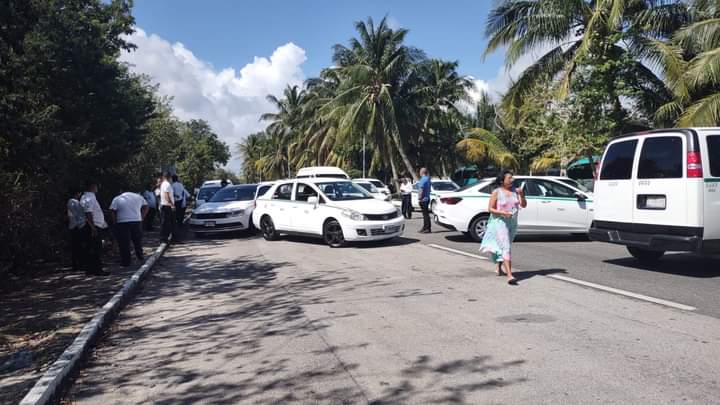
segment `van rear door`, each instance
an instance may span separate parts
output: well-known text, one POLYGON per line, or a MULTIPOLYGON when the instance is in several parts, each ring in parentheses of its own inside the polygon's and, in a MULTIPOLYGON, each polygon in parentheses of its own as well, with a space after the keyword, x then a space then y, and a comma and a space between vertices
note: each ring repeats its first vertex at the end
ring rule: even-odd
POLYGON ((703 157, 703 162, 708 162, 703 167, 705 176, 704 181, 704 243, 705 247, 713 246, 716 250, 720 250, 720 130, 715 134, 709 134, 705 135, 705 141, 701 140, 700 143, 705 145, 703 157))
POLYGON ((702 180, 686 178, 687 142, 686 134, 667 132, 642 137, 634 181, 633 216, 635 224, 665 225, 674 226, 701 226, 699 193, 695 193, 696 198, 689 196, 689 188, 693 188, 691 183, 698 183, 702 180))
POLYGON ((595 185, 595 221, 610 222, 633 223, 633 190, 634 186, 632 177, 636 151, 639 142, 637 138, 621 138, 610 143, 604 153, 598 178, 595 185))

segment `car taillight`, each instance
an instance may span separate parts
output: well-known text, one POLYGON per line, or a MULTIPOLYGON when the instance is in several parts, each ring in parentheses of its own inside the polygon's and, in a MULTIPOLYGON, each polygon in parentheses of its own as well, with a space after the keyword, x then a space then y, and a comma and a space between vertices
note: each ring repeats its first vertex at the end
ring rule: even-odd
POLYGON ((687 178, 703 178, 702 162, 700 152, 687 152, 687 178))
POLYGON ((445 197, 440 199, 441 202, 448 205, 454 205, 462 201, 462 198, 456 197, 445 197))

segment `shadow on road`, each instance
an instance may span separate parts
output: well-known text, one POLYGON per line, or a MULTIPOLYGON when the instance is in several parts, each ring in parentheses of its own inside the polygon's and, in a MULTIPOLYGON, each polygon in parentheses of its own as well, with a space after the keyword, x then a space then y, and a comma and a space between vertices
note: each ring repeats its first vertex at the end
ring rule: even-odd
POLYGON ((567 271, 564 269, 542 269, 544 270, 526 271, 513 271, 513 275, 519 283, 520 282, 532 278, 536 276, 545 276, 555 274, 567 274, 567 271))
POLYGON ((668 254, 655 263, 642 263, 632 257, 608 260, 603 261, 606 263, 633 269, 655 272, 698 278, 711 278, 720 277, 720 258, 712 258, 704 257, 688 254, 668 254))

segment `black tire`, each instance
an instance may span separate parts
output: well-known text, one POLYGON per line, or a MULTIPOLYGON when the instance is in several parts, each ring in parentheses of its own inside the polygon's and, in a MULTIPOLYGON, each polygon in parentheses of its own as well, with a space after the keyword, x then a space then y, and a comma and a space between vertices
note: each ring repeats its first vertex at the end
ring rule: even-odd
POLYGON ((337 248, 345 246, 346 244, 340 223, 334 219, 330 219, 325 222, 323 229, 323 238, 326 243, 332 248, 337 248))
POLYGON ((266 215, 261 218, 261 229, 264 239, 268 241, 274 241, 278 239, 279 235, 270 216, 266 215))
POLYGON ((435 202, 434 200, 430 202, 429 209, 430 213, 434 213, 436 205, 436 200, 435 202))
POLYGON ((650 250, 629 246, 627 246, 627 249, 630 254, 638 260, 643 263, 655 263, 664 255, 665 251, 656 251, 650 250))
POLYGON ((472 239, 477 242, 482 242, 483 237, 486 229, 489 218, 489 215, 480 215, 471 221, 469 229, 469 233, 472 239))
POLYGON ((195 232, 194 234, 196 239, 204 239, 206 235, 205 233, 199 232, 195 232))

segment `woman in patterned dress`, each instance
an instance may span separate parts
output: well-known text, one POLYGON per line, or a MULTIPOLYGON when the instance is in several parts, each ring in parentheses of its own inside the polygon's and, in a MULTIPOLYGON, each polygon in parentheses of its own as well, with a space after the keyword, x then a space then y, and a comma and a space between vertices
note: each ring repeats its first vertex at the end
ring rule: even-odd
POLYGON ((482 253, 488 254, 492 260, 498 264, 496 271, 497 276, 504 274, 501 267, 505 264, 505 271, 509 284, 513 285, 518 284, 512 274, 511 261, 511 250, 513 241, 517 231, 517 221, 519 209, 528 206, 522 188, 516 189, 513 185, 513 173, 507 170, 496 180, 499 187, 494 190, 489 201, 489 211, 491 215, 488 221, 480 249, 482 253))

